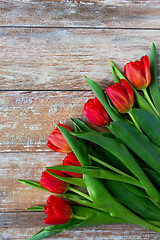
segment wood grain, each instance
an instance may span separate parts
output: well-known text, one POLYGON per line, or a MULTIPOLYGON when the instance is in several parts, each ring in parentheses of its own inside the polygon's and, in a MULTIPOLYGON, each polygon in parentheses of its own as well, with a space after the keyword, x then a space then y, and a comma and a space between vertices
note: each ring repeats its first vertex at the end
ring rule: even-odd
POLYGON ((82 109, 84 104, 89 98, 94 96, 92 92, 86 91, 88 92, 75 91, 71 92, 63 91, 36 91, 30 92, 26 91, 7 91, 5 92, 1 92, 1 111, 0 120, 1 124, 0 139, 0 151, 47 151, 51 150, 45 145, 48 140, 49 133, 50 134, 58 123, 62 123, 73 129, 73 125, 70 120, 70 117, 80 118, 83 121, 87 122, 84 117, 82 113, 82 109))
POLYGON ((65 154, 60 153, 56 153, 52 151, 47 153, 2 153, 0 154, 3 164, 1 168, 1 188, 0 199, 1 203, 0 208, 0 212, 23 211, 27 208, 36 205, 41 205, 41 206, 45 205, 48 197, 51 193, 34 188, 28 186, 18 182, 17 179, 24 179, 39 182, 41 177, 42 172, 44 171, 46 166, 51 166, 61 164, 65 156, 65 154))
POLYGON ((103 30, 99 29, 66 29, 34 28, 8 28, 10 29, 2 28, 0 30, 0 83, 0 89, 23 90, 75 90, 90 90, 83 77, 84 74, 96 81, 104 88, 112 82, 112 78, 109 61, 112 60, 123 72, 123 66, 131 60, 136 60, 149 53, 152 42, 155 42, 158 54, 158 69, 160 69, 159 54, 160 56, 160 31, 154 30, 115 30, 107 29, 103 30))
POLYGON ((160 16, 159 14, 160 10, 160 4, 159 0, 133 0, 135 1, 127 0, 118 1, 114 0, 110 1, 111 0, 64 0, 48 0, 44 1, 38 0, 34 1, 22 0, 16 0, 4 1, 4 0, 0 2, 1 17, 0 20, 0 26, 40 26, 63 27, 99 27, 104 28, 108 27, 113 28, 155 28, 159 29, 160 25, 159 26, 160 16))
MULTIPOLYGON (((33 212, 24 212, 25 208, 35 205, 44 205, 49 195, 48 193, 22 184, 16 181, 16 178, 27 179, 33 180, 38 182, 41 174, 44 168, 44 166, 60 164, 65 155, 60 153, 51 152, 45 153, 35 153, 2 153, 0 154, 3 164, 1 178, 1 197, 2 203, 0 211, 0 220, 1 240, 12 239, 26 239, 36 233, 42 228, 44 227, 43 220, 45 217, 45 213, 33 212)), ((87 239, 94 240, 107 239, 112 240, 117 238, 120 239, 132 240, 139 239, 147 240, 152 239, 159 239, 160 235, 156 233, 135 225, 117 224, 115 225, 106 225, 96 226, 80 229, 68 231, 49 238, 50 239, 81 239, 79 240, 87 239)))
MULTIPOLYGON (((101 240, 105 239, 110 240, 116 239, 121 240, 157 240, 160 238, 160 234, 155 233, 143 228, 136 225, 128 225, 126 224, 116 225, 105 225, 95 226, 77 229, 67 231, 48 238, 46 238, 52 240, 56 239, 61 240, 63 239, 68 240, 72 239, 77 240, 101 240)), ((41 222, 44 217, 44 213, 18 213, 20 214, 12 213, 6 214, 0 214, 2 220, 2 224, 3 228, 1 236, 1 240, 11 239, 15 240, 19 239, 20 240, 26 240, 34 234, 36 234, 40 229, 44 227, 43 223, 41 222), (6 222, 9 227, 6 228, 6 222)))
MULTIPOLYGON (((69 118, 74 117, 79 118, 90 125, 83 116, 82 108, 87 99, 93 96, 83 78, 84 74, 99 83, 103 89, 112 83, 112 78, 108 60, 113 60, 122 71, 125 63, 131 60, 136 60, 149 52, 152 42, 156 43, 158 55, 158 69, 160 69, 160 63, 159 59, 160 53, 160 0, 124 0, 120 1, 100 0, 22 0, 1 0, 0 5, 0 110, 0 155, 1 159, 0 180, 0 240, 23 240, 27 239, 44 227, 43 220, 46 214, 39 212, 26 212, 26 208, 35 205, 45 205, 49 193, 21 184, 15 179, 30 179, 38 182, 45 166, 60 164, 66 154, 55 153, 46 147, 48 136, 59 122, 73 128, 69 118)), ((67 240, 71 239, 86 240, 156 240, 160 239, 160 235, 135 225, 118 224, 96 226, 68 231, 49 238, 50 239, 67 240)))

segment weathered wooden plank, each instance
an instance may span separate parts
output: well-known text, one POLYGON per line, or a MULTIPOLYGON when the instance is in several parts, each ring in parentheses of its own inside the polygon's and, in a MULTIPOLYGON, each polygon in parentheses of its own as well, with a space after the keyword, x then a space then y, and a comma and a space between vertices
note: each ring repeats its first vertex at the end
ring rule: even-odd
MULTIPOLYGON (((35 181, 39 181, 40 176, 45 166, 50 165, 60 164, 65 155, 65 154, 51 152, 45 153, 35 153, 1 153, 1 157, 3 164, 1 176, 1 203, 0 224, 1 238, 2 240, 11 239, 21 240, 22 239, 26 239, 37 232, 44 227, 43 220, 45 217, 45 213, 33 212, 24 212, 25 208, 35 205, 44 205, 49 195, 48 193, 21 184, 16 181, 17 178, 30 179, 35 181)), ((111 240, 116 238, 129 240, 138 239, 159 239, 160 235, 135 225, 128 225, 123 224, 119 225, 104 225, 68 231, 64 233, 62 233, 50 238, 51 239, 109 239, 111 240)))
POLYGON ((159 0, 140 0, 132 1, 124 0, 120 1, 112 0, 114 1, 106 0, 79 0, 75 1, 69 0, 52 0, 40 1, 16 0, 4 1, 4 0, 0 2, 1 17, 0 20, 0 26, 50 26, 55 27, 59 26, 64 27, 107 27, 130 28, 159 28, 160 15, 159 14, 160 8, 160 4, 159 0))
POLYGON ((0 212, 13 211, 23 211, 27 208, 36 205, 40 205, 42 206, 46 204, 47 199, 50 194, 48 192, 33 188, 18 182, 16 179, 24 179, 39 182, 42 173, 45 169, 46 166, 50 166, 54 165, 61 164, 66 154, 52 152, 42 153, 33 153, 1 153, 0 155, 2 160, 1 169, 1 186, 0 203, 1 201, 0 208, 0 212))
MULTIPOLYGON (((156 233, 140 227, 136 225, 119 224, 113 225, 105 225, 95 226, 77 229, 67 231, 48 238, 46 239, 59 239, 59 240, 63 239, 68 240, 72 239, 85 240, 89 239, 90 240, 100 240, 104 239, 111 240, 115 239, 122 240, 150 240, 157 240, 160 238, 160 234, 156 233)), ((7 240, 7 239, 11 240, 15 239, 16 240, 27 239, 38 232, 42 228, 44 227, 43 221, 44 217, 45 217, 43 213, 36 213, 27 212, 23 213, 0 213, 1 223, 2 229, 1 240, 7 240)))
POLYGON ((142 56, 149 53, 152 42, 156 43, 158 55, 158 62, 159 64, 160 44, 160 30, 132 30, 110 29, 74 29, 30 28, 8 28, 10 29, 2 28, 0 30, 0 80, 1 82, 0 89, 16 89, 31 90, 35 89, 56 90, 71 90, 89 89, 83 78, 84 74, 100 83, 100 84, 104 89, 112 80, 109 61, 112 60, 123 70, 123 66, 129 61, 138 59, 142 56))
POLYGON ((26 228, 41 227, 41 228, 45 226, 45 224, 43 224, 43 220, 46 216, 44 212, 36 212, 25 211, 21 212, 1 212, 0 215, 0 220, 1 218, 0 224, 0 228, 13 228, 11 229, 18 228, 26 228))
POLYGON ((82 113, 82 109, 84 104, 89 98, 94 96, 92 92, 85 92, 75 91, 71 92, 63 91, 38 91, 34 92, 22 91, 8 91, 4 92, 1 92, 1 109, 0 120, 1 126, 0 151, 47 151, 51 150, 45 145, 48 140, 49 133, 50 134, 58 123, 62 123, 73 129, 73 125, 70 120, 70 117, 74 117, 79 118, 86 121, 82 113))
MULTIPOLYGON (((65 155, 64 154, 54 153, 1 153, 1 158, 3 161, 3 165, 1 177, 1 184, 2 188, 1 195, 1 203, 0 224, 1 238, 2 240, 11 239, 21 240, 22 239, 26 239, 37 232, 44 227, 43 220, 45 217, 45 213, 33 212, 22 212, 26 208, 35 205, 45 205, 46 200, 49 194, 45 192, 28 187, 17 182, 15 178, 24 178, 33 180, 38 181, 43 170, 45 166, 55 164, 60 164, 62 160, 65 155)), ((135 225, 128 225, 122 224, 120 225, 107 225, 95 226, 81 229, 73 230, 62 233, 50 238, 51 239, 106 239, 106 238, 111 240, 117 237, 120 239, 131 239, 129 240, 138 239, 142 239, 141 236, 143 236, 143 240, 148 239, 159 239, 159 234, 152 232, 148 230, 135 225)))

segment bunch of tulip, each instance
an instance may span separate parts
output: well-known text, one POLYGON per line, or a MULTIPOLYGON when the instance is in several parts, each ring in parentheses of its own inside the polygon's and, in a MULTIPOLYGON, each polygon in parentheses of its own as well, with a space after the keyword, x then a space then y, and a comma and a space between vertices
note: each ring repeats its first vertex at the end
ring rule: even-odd
POLYGON ((71 119, 74 125, 74 132, 62 124, 58 124, 56 129, 49 136, 47 146, 54 151, 65 153, 67 154, 61 165, 46 167, 46 170, 43 172, 39 183, 27 180, 19 180, 20 182, 52 193, 47 202, 47 207, 35 206, 28 209, 34 211, 44 211, 47 216, 44 220, 45 224, 52 225, 46 227, 29 239, 32 240, 38 240, 72 228, 77 228, 94 225, 117 223, 126 223, 137 224, 154 231, 160 233, 160 137, 160 96, 158 87, 157 76, 156 49, 153 43, 149 56, 143 56, 140 61, 130 62, 125 65, 123 75, 111 61, 111 67, 113 78, 115 83, 111 86, 106 88, 105 92, 101 89, 99 85, 85 76, 86 81, 93 91, 96 97, 88 100, 83 109, 83 113, 90 122, 98 127, 103 127, 109 130, 101 132, 93 130, 77 119, 71 119))

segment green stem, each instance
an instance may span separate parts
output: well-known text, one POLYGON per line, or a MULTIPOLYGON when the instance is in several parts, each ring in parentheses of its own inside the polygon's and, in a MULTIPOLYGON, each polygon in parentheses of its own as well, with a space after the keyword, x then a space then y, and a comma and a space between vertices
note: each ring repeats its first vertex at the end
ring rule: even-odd
POLYGON ((93 202, 86 202, 88 201, 85 202, 82 200, 77 201, 73 200, 74 201, 88 207, 98 210, 105 212, 107 211, 103 210, 104 209, 96 206, 95 205, 93 202))
POLYGON ((85 206, 88 207, 98 210, 100 210, 104 212, 106 211, 102 210, 104 209, 96 206, 95 205, 93 202, 90 202, 84 199, 79 198, 75 198, 71 196, 63 194, 57 194, 55 195, 60 196, 64 198, 77 203, 85 206))
POLYGON ((143 89, 142 89, 145 97, 153 110, 156 114, 158 117, 159 119, 160 117, 160 116, 152 101, 146 89, 147 88, 143 89))
POLYGON ((132 120, 136 128, 142 133, 142 131, 138 124, 133 116, 131 112, 128 112, 128 113, 132 120))
POLYGON ((72 217, 78 219, 82 220, 86 220, 88 218, 80 216, 73 214, 72 213, 72 217))
POLYGON ((104 162, 101 160, 89 154, 88 153, 89 158, 100 164, 113 171, 121 175, 128 176, 126 177, 130 177, 133 178, 131 176, 125 173, 114 167, 110 165, 105 162, 104 162))
POLYGON ((104 166, 117 173, 121 175, 117 175, 117 177, 115 181, 118 181, 134 185, 135 186, 140 187, 144 189, 143 185, 136 179, 133 177, 123 172, 118 169, 117 169, 110 165, 91 155, 89 153, 89 156, 90 158, 98 163, 99 163, 104 166))
POLYGON ((70 186, 68 190, 69 190, 87 199, 90 201, 91 201, 93 200, 89 197, 90 196, 86 194, 74 188, 73 188, 70 186))

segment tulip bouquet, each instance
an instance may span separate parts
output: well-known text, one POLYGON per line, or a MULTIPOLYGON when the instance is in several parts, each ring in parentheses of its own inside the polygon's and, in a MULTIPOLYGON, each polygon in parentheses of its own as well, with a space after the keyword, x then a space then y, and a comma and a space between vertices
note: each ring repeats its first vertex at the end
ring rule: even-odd
POLYGON ((34 211, 44 211, 47 216, 44 220, 44 223, 49 225, 29 239, 32 240, 38 240, 72 228, 77 228, 94 225, 117 223, 126 223, 137 224, 154 231, 160 233, 160 136, 160 97, 157 78, 156 47, 153 43, 149 56, 143 56, 140 61, 130 62, 125 65, 123 75, 111 61, 111 69, 113 77, 115 83, 104 92, 99 85, 85 76, 85 79, 93 91, 96 97, 88 100, 83 109, 83 113, 90 122, 98 127, 102 127, 108 130, 102 132, 96 131, 90 128, 78 119, 71 119, 74 126, 74 132, 62 124, 58 124, 56 129, 49 135, 47 146, 54 151, 65 153, 67 154, 61 165, 46 167, 46 170, 43 172, 39 183, 27 180, 17 180, 27 185, 51 192, 52 195, 47 199, 47 206, 34 206, 28 209, 34 211))

